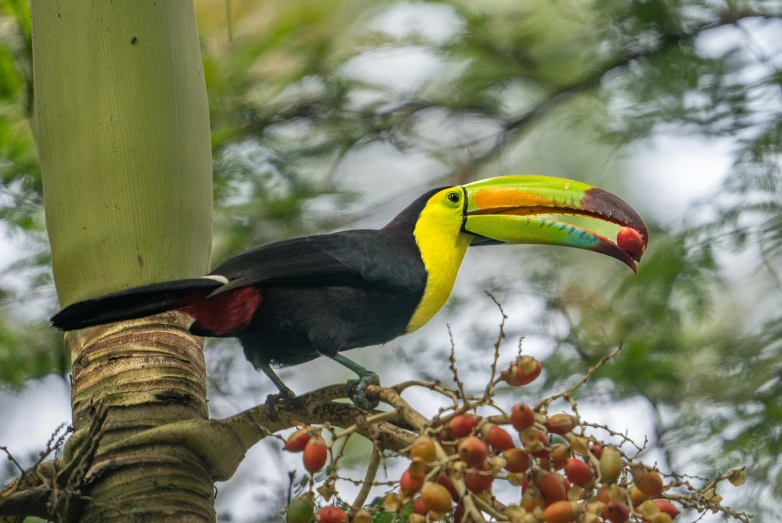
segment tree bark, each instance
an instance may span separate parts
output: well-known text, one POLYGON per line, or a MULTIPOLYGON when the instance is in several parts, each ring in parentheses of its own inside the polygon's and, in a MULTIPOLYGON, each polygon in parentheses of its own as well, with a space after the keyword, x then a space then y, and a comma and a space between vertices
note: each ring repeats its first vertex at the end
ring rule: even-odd
MULTIPOLYGON (((209 117, 194 10, 192 0, 32 0, 35 118, 55 281, 61 306, 142 284, 204 275, 210 265, 212 188, 209 117)), ((205 370, 201 340, 188 334, 188 318, 175 312, 67 334, 65 340, 73 362, 72 408, 76 441, 86 436, 100 405, 109 409, 96 457, 83 475, 86 504, 80 521, 215 521, 213 478, 194 452, 181 443, 127 446, 116 444, 141 431, 178 421, 207 418, 205 370), (112 443, 111 453, 100 450, 112 443)))

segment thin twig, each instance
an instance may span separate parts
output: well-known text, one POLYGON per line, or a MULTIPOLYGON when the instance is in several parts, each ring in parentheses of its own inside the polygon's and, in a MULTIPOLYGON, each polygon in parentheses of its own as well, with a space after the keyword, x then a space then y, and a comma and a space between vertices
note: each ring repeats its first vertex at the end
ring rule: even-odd
POLYGON ((459 377, 456 365, 455 352, 455 344, 452 331, 450 325, 446 324, 450 342, 450 346, 449 367, 452 373, 462 399, 466 406, 469 408, 469 402, 467 399, 467 395, 465 391, 464 386, 459 377))
POLYGON ((603 356, 595 365, 589 368, 587 374, 580 380, 566 390, 545 399, 538 403, 534 409, 534 410, 539 412, 543 409, 547 409, 550 404, 557 399, 570 395, 587 382, 596 372, 602 365, 619 354, 623 347, 623 342, 621 342, 618 348, 612 352, 603 356))
POLYGON ((6 454, 8 458, 19 470, 22 474, 26 471, 25 470, 17 461, 5 446, 1 446, 0 449, 1 450, 6 453, 6 454))
POLYGON ((351 519, 356 512, 362 508, 368 497, 372 487, 380 462, 382 453, 375 447, 370 458, 364 480, 362 486, 351 507, 350 512, 351 519))
POLYGON ((509 319, 498 300, 488 291, 484 291, 487 296, 493 301, 500 311, 502 318, 499 327, 499 331, 497 339, 494 345, 494 354, 491 369, 491 376, 486 386, 483 397, 484 400, 489 400, 493 395, 497 365, 499 359, 501 342, 505 335, 504 327, 506 319, 509 319))

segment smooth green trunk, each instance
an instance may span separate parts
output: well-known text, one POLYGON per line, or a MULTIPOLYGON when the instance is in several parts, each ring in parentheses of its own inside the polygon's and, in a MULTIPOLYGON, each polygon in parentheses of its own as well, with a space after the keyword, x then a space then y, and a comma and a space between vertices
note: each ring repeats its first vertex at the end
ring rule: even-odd
MULTIPOLYGON (((152 282, 199 276, 207 273, 210 261, 212 193, 211 152, 207 101, 192 0, 32 0, 35 95, 35 123, 43 175, 47 225, 51 244, 55 281, 61 305, 152 282)), ((154 317, 70 333, 65 338, 73 363, 73 414, 76 439, 84 437, 100 403, 109 409, 101 446, 113 444, 111 454, 100 451, 85 474, 87 501, 80 521, 214 521, 213 479, 194 452, 179 442, 125 448, 121 443, 127 436, 175 421, 207 418, 205 371, 201 341, 188 333, 188 319, 175 312, 154 317)))
POLYGON ((35 120, 43 173, 47 226, 52 247, 55 281, 61 306, 140 284, 204 275, 208 271, 211 240, 212 185, 211 180, 211 148, 206 94, 192 0, 106 0, 34 0, 32 5, 34 26, 35 120))

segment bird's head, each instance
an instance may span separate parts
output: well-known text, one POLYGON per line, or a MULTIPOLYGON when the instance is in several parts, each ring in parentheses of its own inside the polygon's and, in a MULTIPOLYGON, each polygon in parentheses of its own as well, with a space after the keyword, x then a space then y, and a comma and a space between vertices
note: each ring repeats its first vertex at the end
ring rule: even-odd
POLYGON ((436 223, 436 227, 452 234, 457 230, 471 246, 501 244, 544 244, 566 246, 599 252, 620 260, 635 271, 635 261, 639 261, 647 246, 648 232, 642 219, 627 203, 607 191, 576 181, 553 177, 530 175, 518 175, 492 178, 467 184, 443 188, 427 194, 421 201, 417 219, 436 223), (617 243, 594 231, 593 227, 576 225, 560 220, 566 216, 576 216, 611 223, 622 228, 626 240, 619 239, 617 243))

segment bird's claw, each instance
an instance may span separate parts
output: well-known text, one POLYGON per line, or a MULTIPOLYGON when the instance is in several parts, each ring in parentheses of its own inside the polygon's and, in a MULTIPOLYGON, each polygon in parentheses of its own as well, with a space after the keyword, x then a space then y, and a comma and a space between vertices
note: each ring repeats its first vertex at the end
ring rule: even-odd
POLYGON ((359 407, 365 410, 370 410, 376 408, 380 401, 377 399, 370 400, 366 394, 366 387, 369 385, 380 385, 380 381, 378 375, 372 372, 368 372, 356 380, 348 380, 347 385, 348 395, 352 402, 359 407))
POLYGON ((276 413, 276 405, 278 401, 293 401, 295 398, 295 394, 289 389, 287 390, 280 390, 280 394, 269 394, 266 399, 265 404, 265 410, 267 418, 271 421, 278 421, 279 419, 276 413))

